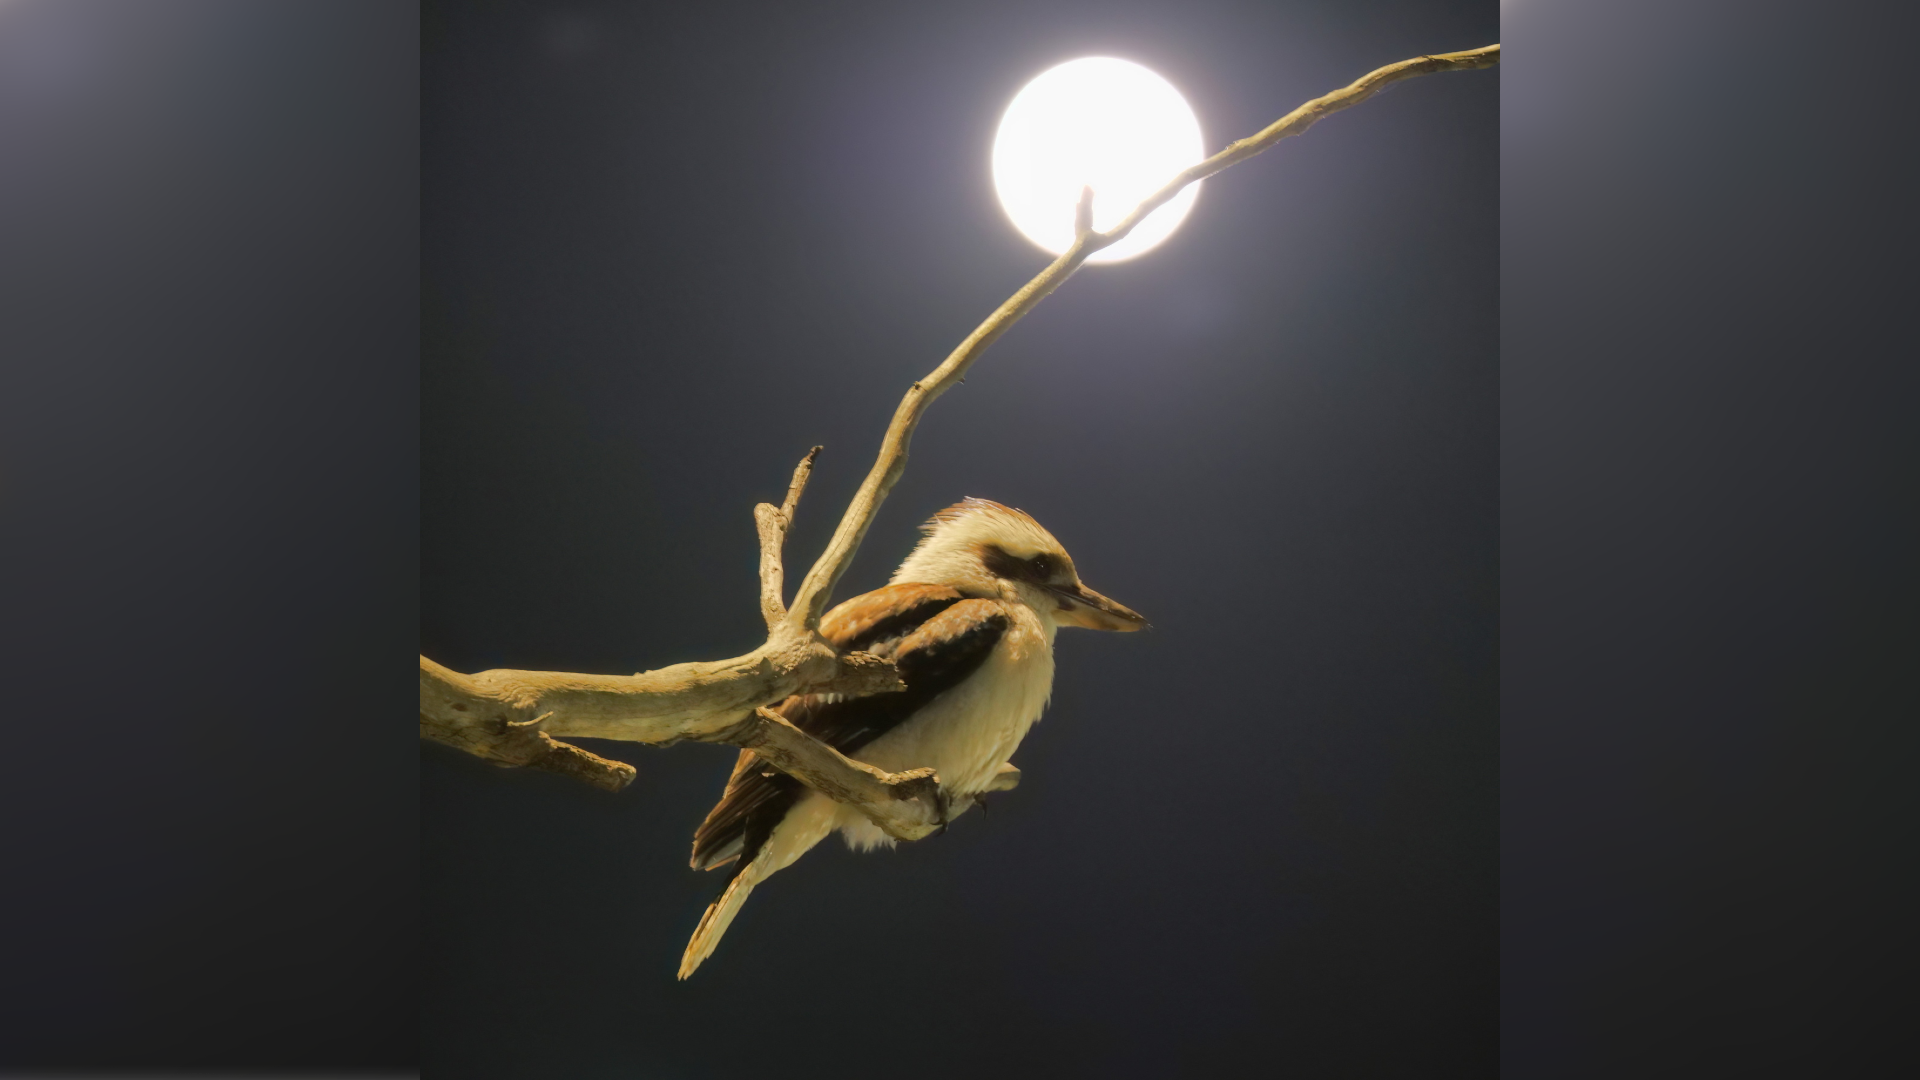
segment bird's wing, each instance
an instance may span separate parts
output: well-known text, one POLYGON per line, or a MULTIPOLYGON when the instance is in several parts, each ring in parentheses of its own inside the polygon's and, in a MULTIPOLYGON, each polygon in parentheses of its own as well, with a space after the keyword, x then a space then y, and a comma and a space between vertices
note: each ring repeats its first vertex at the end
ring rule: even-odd
MULTIPOLYGON (((796 695, 776 709, 791 723, 848 756, 906 720, 935 697, 967 678, 984 662, 1011 623, 998 601, 967 598, 945 586, 901 584, 866 593, 833 609, 821 621, 822 634, 839 648, 864 650, 893 659, 907 688, 903 691, 849 700, 832 695, 796 695)), ((722 799, 695 833, 693 867, 712 868, 759 847, 800 795, 801 783, 763 764, 749 751, 742 754, 722 799)))

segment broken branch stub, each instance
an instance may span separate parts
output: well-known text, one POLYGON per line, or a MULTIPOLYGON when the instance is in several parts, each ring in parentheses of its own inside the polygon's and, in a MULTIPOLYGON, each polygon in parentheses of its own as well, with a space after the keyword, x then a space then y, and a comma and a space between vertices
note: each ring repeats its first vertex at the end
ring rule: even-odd
POLYGON ((787 615, 783 594, 783 546, 800 498, 809 479, 815 460, 824 447, 814 446, 796 467, 783 505, 778 508, 764 502, 755 507, 754 514, 761 547, 759 573, 761 585, 761 605, 764 622, 770 632, 775 630, 787 615))

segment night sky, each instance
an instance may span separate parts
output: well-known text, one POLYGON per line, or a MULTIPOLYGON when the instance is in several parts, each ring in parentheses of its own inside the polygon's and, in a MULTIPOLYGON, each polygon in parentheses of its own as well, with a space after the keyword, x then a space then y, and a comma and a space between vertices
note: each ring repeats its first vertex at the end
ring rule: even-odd
MULTIPOLYGON (((734 755, 727 747, 589 743, 640 770, 619 796, 423 747, 423 1069, 457 1077, 727 1077, 763 1066, 812 1076, 856 1054, 919 1077, 1203 1075, 1236 1060, 1303 1075, 1490 1075, 1497 1041, 1498 68, 1412 80, 1209 182, 1174 238, 1135 262, 1086 268, 1000 341, 932 411, 838 598, 881 585, 930 513, 971 494, 1023 507, 1063 540, 1088 583, 1151 617, 1154 631, 1125 637, 1063 630, 1052 707, 1015 756, 1025 783, 930 841, 858 857, 832 839, 756 893, 712 960, 686 985, 672 978, 682 947, 721 879, 686 868, 692 830, 718 795, 734 755)), ((1118 55, 1152 67, 1189 97, 1212 151, 1384 63, 1498 41, 1496 4, 1212 2, 731 5, 489 4, 427 3, 423 68, 422 652, 452 667, 628 672, 739 654, 759 643, 752 504, 777 497, 808 446, 826 446, 788 547, 791 580, 819 553, 904 390, 1047 260, 1001 217, 987 157, 999 111, 1032 74, 1078 55, 1118 55)))

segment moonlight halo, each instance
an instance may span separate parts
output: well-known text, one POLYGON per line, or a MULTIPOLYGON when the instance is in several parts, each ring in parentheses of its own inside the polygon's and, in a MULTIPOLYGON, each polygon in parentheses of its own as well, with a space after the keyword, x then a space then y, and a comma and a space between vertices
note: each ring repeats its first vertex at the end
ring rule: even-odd
MULTIPOLYGON (((998 126, 992 153, 992 174, 1001 205, 1016 228, 1032 242, 1056 256, 1072 244, 1074 208, 1083 185, 1094 188, 1094 228, 1107 230, 1181 170, 1206 158, 1199 122, 1179 91, 1158 74, 1134 62, 1108 57, 1088 57, 1062 63, 1033 78, 1013 97, 998 126)), ((1087 262, 1117 262, 1148 251, 1172 234, 1190 211, 1201 185, 1194 183, 1144 220, 1122 241, 1093 254, 1087 262)))

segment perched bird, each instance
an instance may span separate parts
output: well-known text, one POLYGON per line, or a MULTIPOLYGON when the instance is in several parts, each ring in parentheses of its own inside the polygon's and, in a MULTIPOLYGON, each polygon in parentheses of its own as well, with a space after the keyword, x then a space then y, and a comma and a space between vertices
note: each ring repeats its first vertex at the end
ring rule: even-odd
MULTIPOLYGON (((834 695, 796 695, 777 708, 789 722, 847 755, 889 772, 932 766, 948 796, 982 793, 1048 704, 1054 671, 1052 642, 1060 625, 1129 632, 1147 625, 1139 614, 1083 585, 1061 544, 1025 512, 972 497, 935 515, 923 528, 925 535, 885 587, 842 603, 824 615, 820 631, 834 646, 892 658, 907 688, 903 691, 847 700, 834 695)), ((754 887, 790 864, 838 828, 855 851, 894 842, 858 811, 821 795, 743 751, 721 799, 695 833, 692 866, 699 870, 734 864, 723 893, 707 910, 684 954, 678 977, 685 979, 709 956, 754 887)))

